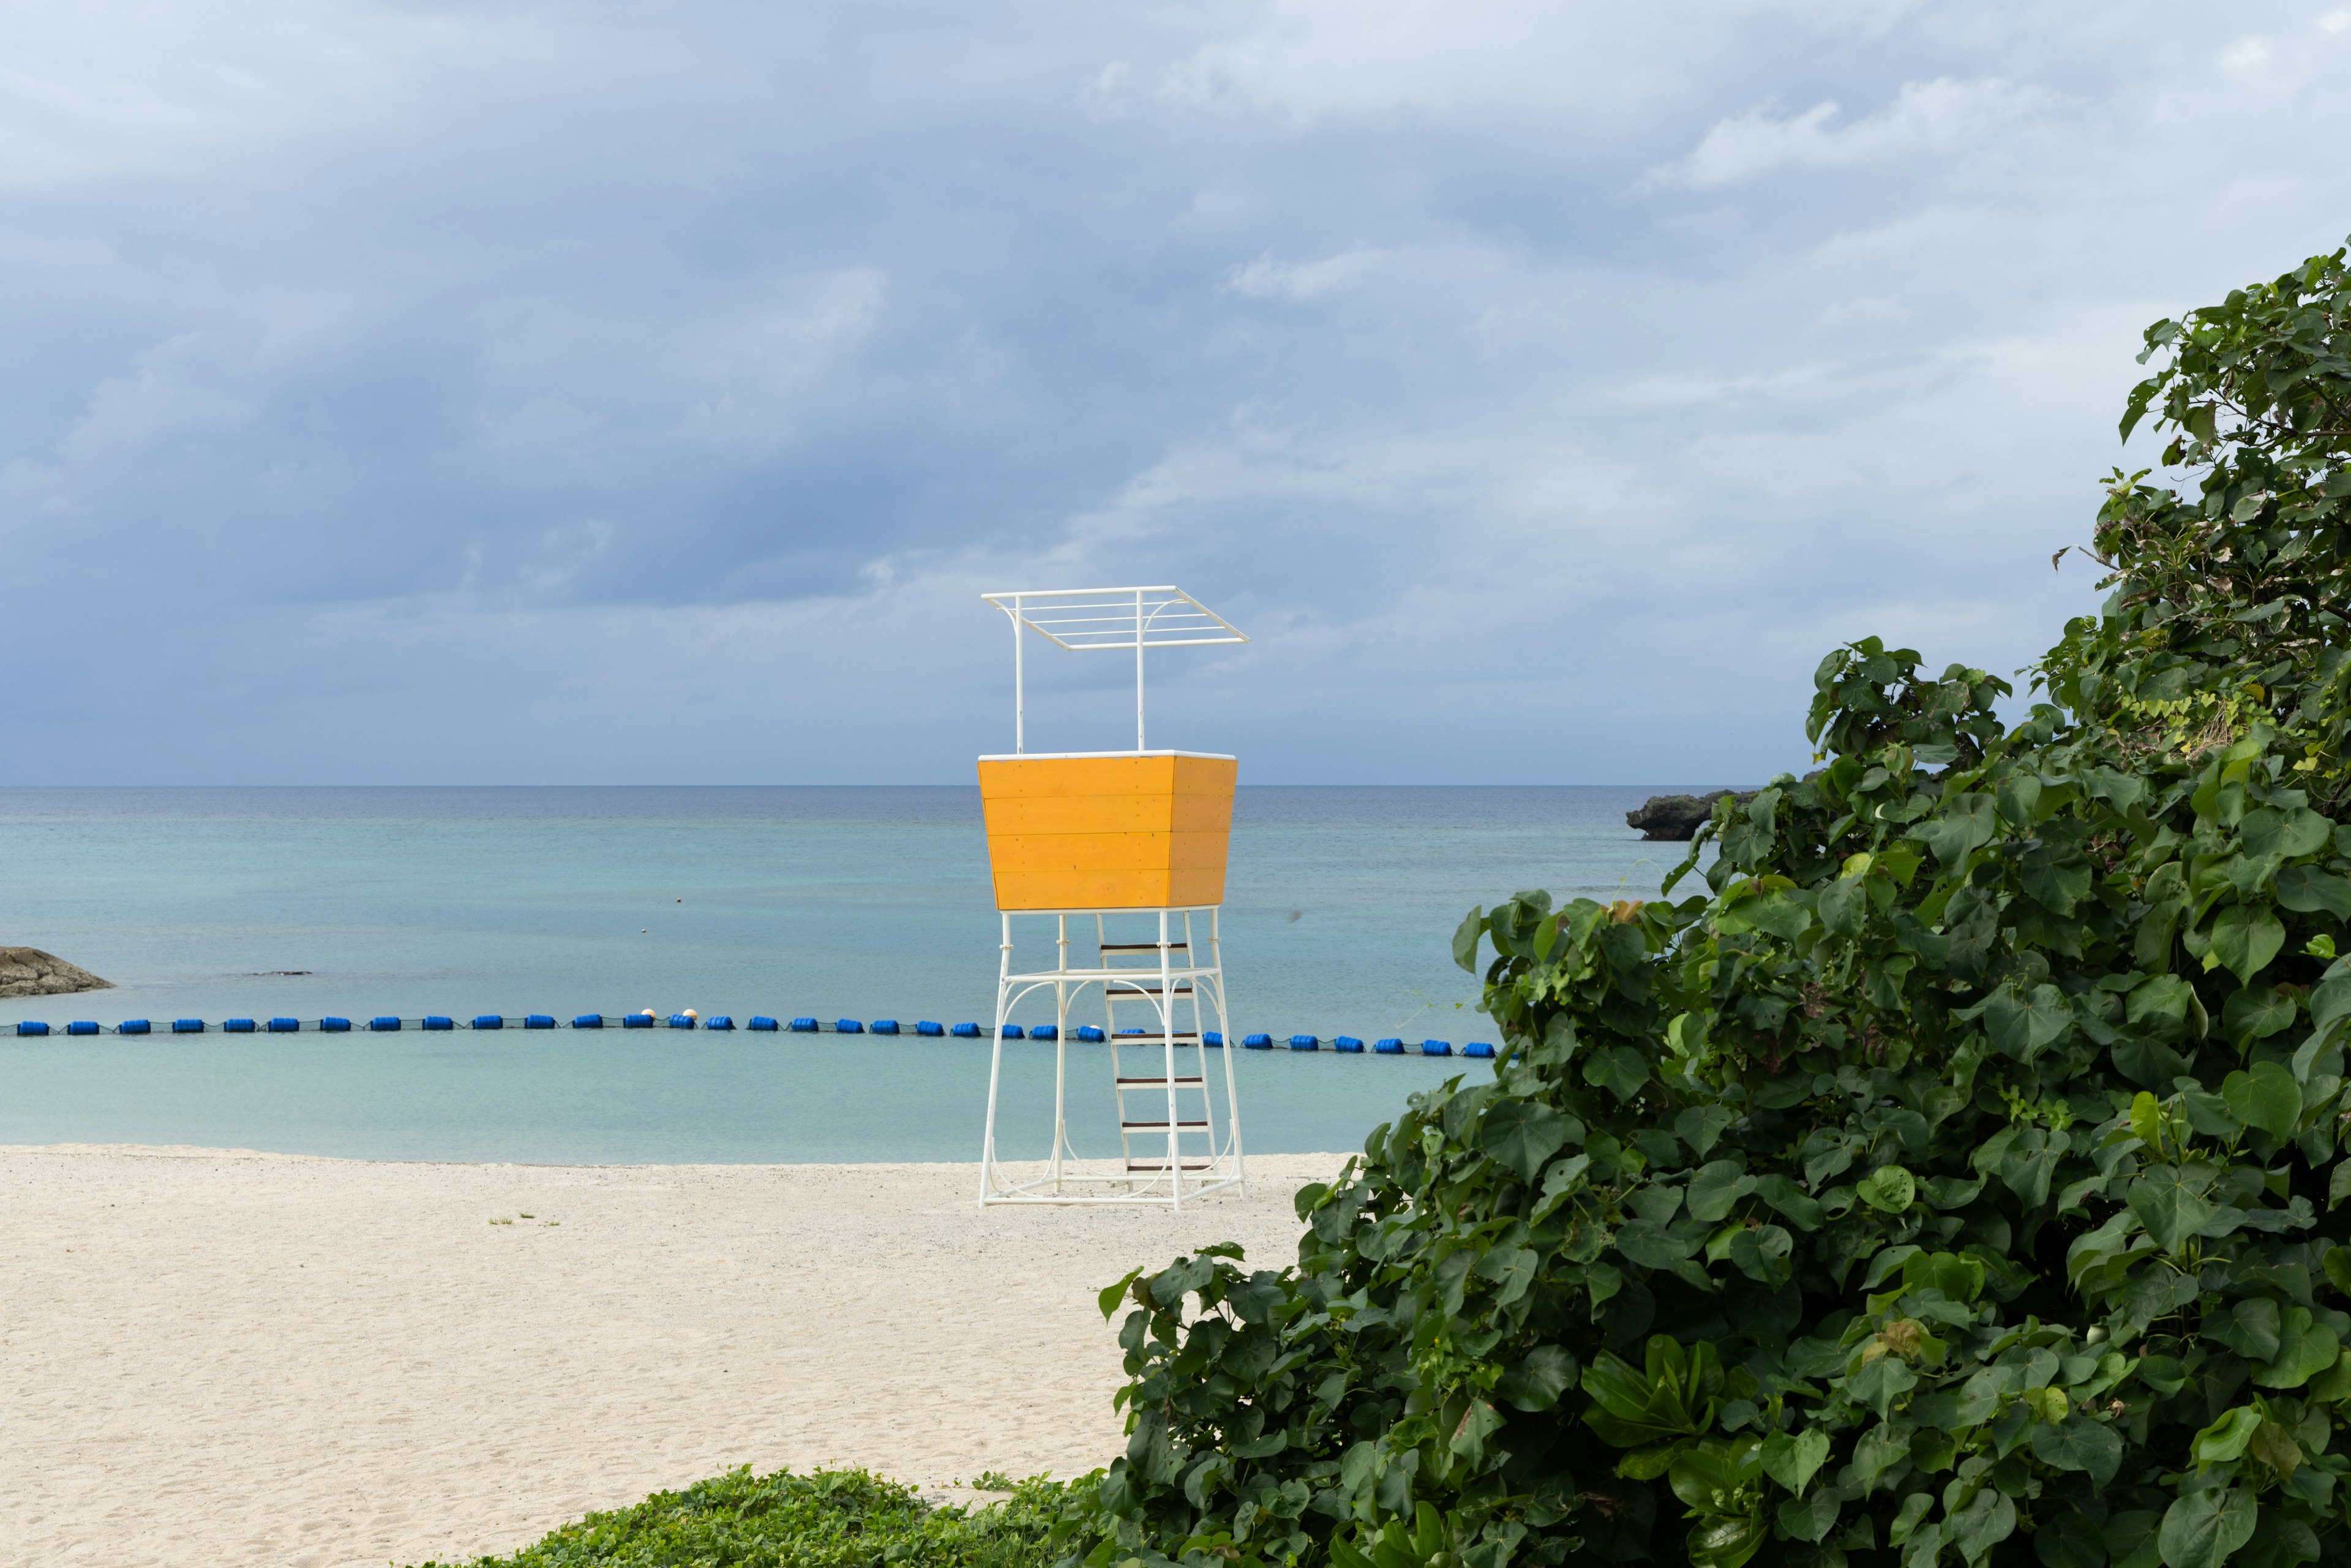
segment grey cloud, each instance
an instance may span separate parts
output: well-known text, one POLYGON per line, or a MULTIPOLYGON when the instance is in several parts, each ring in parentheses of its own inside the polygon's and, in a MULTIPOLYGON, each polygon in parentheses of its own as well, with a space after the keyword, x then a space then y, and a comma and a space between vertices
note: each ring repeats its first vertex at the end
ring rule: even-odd
MULTIPOLYGON (((1798 722, 1823 649, 1872 631, 2006 672, 2091 603, 2088 575, 2045 563, 2086 527, 2142 323, 2339 242, 2351 207, 2331 131, 2350 32, 2325 7, 2276 7, 2255 31, 2214 33, 2201 6, 1350 5, 1316 2, 1149 11, 1085 6, 184 6, 131 22, 104 5, 0 19, 0 588, 16 671, 3 780, 955 779, 1007 732, 1003 631, 980 590, 1063 581, 1182 581, 1258 639, 1154 672, 1155 732, 1238 749, 1259 779, 1740 780, 1805 762, 1798 722)), ((1041 662, 1046 734, 1079 745, 1120 731, 1117 672, 1041 662)))

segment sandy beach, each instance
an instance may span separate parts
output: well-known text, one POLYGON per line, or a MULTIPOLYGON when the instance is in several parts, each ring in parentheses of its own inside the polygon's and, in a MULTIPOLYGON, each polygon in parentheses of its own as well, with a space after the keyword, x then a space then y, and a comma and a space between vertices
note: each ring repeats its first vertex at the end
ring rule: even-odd
POLYGON ((1209 1198, 1196 1210, 977 1209, 974 1167, 953 1165, 584 1167, 371 1163, 214 1150, 61 1145, 0 1149, 0 1531, 13 1561, 55 1564, 356 1568, 513 1551, 564 1521, 729 1469, 859 1465, 934 1490, 981 1473, 1081 1472, 1119 1451, 1118 1354, 1093 1293, 1130 1268, 1210 1240, 1237 1239, 1268 1265, 1292 1256, 1294 1188, 1338 1169, 1336 1155, 1253 1158, 1249 1197, 1209 1198))

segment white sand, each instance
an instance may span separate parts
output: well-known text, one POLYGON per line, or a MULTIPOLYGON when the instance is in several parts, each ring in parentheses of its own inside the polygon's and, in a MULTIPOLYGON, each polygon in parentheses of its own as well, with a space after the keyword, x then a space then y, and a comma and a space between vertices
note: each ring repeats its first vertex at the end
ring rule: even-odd
POLYGON ((1293 1189, 1338 1168, 1337 1155, 1253 1158, 1249 1197, 1211 1198, 1191 1211, 976 1208, 974 1167, 959 1166, 564 1167, 365 1163, 201 1149, 0 1148, 0 1531, 11 1563, 358 1568, 513 1551, 565 1521, 730 1469, 862 1465, 929 1489, 998 1471, 1079 1473, 1120 1452, 1119 1354, 1093 1293, 1132 1267, 1212 1240, 1237 1239, 1268 1267, 1294 1257, 1293 1189))

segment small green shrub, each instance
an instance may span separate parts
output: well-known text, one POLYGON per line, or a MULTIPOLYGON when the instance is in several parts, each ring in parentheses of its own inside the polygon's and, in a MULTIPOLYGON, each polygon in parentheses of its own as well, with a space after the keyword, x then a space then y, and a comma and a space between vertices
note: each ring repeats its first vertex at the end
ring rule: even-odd
POLYGON ((859 1470, 755 1476, 745 1467, 676 1492, 661 1492, 629 1509, 589 1515, 508 1557, 480 1558, 465 1568, 1032 1568, 1047 1560, 1046 1537, 1061 1506, 1061 1486, 1040 1478, 1019 1484, 1008 1500, 978 1511, 927 1506, 913 1490, 859 1470))
POLYGON ((2335 959, 2351 904, 2346 683, 2351 606, 2351 281, 2340 252, 2147 332, 2160 363, 2125 416, 2158 420, 2187 491, 2116 475, 2095 538, 2114 592, 2100 616, 2074 622, 2034 674, 2044 699, 2011 730, 1992 711, 2007 683, 1865 639, 1824 660, 1808 727, 1826 767, 1716 809, 1707 896, 1605 906, 1527 893, 1470 915, 1455 941, 1505 1040, 1492 1082, 1420 1093, 1339 1181, 1303 1191, 1298 1266, 1247 1272, 1238 1249, 1213 1248, 1105 1293, 1106 1316, 1125 1301, 1127 1452, 1078 1489, 1057 1544, 1096 1568, 1127 1560, 1500 1568, 1517 1563, 2220 1568, 2351 1563, 2340 1430, 2351 1392, 2351 1163, 2340 1159, 2351 959, 2335 959))

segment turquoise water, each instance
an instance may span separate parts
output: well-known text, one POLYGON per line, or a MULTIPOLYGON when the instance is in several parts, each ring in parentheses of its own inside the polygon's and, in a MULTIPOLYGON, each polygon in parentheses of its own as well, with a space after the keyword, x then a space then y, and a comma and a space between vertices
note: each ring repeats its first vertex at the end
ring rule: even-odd
MULTIPOLYGON (((975 789, 945 788, 386 788, 382 789, 0 789, 0 943, 41 946, 117 982, 116 990, 0 1002, 0 1022, 444 1014, 631 1012, 988 1020, 998 944, 975 789)), ((988 1054, 985 1042, 872 1037, 505 1030, 496 1033, 0 1039, 0 1142, 165 1142, 381 1158, 570 1162, 965 1160, 976 1158, 988 1054)), ((1654 788, 1244 788, 1238 797, 1223 937, 1233 1032, 1491 1039, 1448 942, 1465 910, 1528 886, 1601 897, 1649 896, 1680 846, 1644 843, 1622 821, 1654 788)), ((1247 1145, 1266 1153, 1353 1148, 1413 1090, 1479 1063, 1272 1051, 1237 1058, 1247 1145)), ((1007 1043, 1003 1140, 1009 1155, 1043 1151, 1052 1046, 1007 1043)), ((1113 1121, 1101 1047, 1073 1046, 1071 1125, 1081 1155, 1112 1153, 1096 1131, 1113 1121)))

